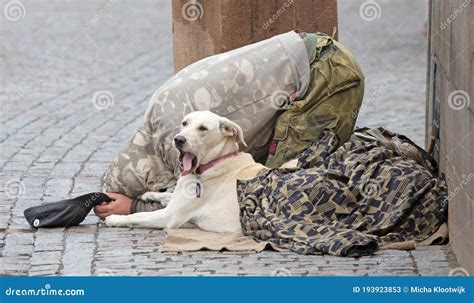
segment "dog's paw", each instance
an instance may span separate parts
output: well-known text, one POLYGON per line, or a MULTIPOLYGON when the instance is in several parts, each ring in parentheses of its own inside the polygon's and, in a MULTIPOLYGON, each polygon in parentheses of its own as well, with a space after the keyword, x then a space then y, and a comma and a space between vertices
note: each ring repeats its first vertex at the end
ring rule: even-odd
POLYGON ((140 196, 140 199, 144 201, 151 202, 159 201, 159 193, 155 192, 153 192, 149 191, 140 196))
POLYGON ((164 207, 166 207, 169 203, 171 199, 172 195, 172 193, 163 192, 152 192, 150 191, 145 193, 139 198, 142 200, 148 202, 160 202, 160 204, 164 207))
POLYGON ((112 227, 125 227, 129 226, 127 216, 123 215, 111 215, 107 217, 106 217, 104 222, 107 226, 112 227))

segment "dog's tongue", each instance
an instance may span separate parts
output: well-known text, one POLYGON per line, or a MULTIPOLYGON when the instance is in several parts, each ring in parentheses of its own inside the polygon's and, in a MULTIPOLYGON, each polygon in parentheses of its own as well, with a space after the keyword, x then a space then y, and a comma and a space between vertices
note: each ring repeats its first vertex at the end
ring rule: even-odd
POLYGON ((187 153, 184 153, 182 161, 182 165, 183 169, 181 173, 184 175, 186 175, 190 173, 192 169, 192 163, 195 156, 191 154, 186 152, 187 153))

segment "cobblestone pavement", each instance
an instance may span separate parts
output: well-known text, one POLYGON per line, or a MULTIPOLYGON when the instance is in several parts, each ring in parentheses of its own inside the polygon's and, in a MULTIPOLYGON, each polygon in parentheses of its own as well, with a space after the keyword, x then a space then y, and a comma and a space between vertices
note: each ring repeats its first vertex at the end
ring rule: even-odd
MULTIPOLYGON (((23 210, 40 202, 54 201, 99 189, 99 179, 115 154, 137 127, 152 92, 172 74, 170 1, 126 1, 93 2, 87 1, 33 1, 21 0, 20 19, 13 22, 0 15, 0 78, 1 82, 0 105, 0 256, 0 274, 15 275, 267 275, 275 274, 310 275, 447 275, 456 262, 448 246, 433 246, 410 251, 380 251, 373 256, 356 259, 325 256, 304 256, 291 253, 266 252, 258 254, 204 252, 173 254, 158 252, 164 236, 164 231, 111 228, 102 227, 94 215, 89 215, 83 225, 72 228, 43 229, 36 231, 29 228, 22 214, 23 210), (94 96, 105 90, 112 94, 93 104, 94 96)), ((412 137, 418 142, 423 142, 426 40, 419 34, 424 20, 415 16, 424 13, 421 1, 379 1, 382 17, 371 22, 362 20, 359 14, 360 1, 340 0, 340 38, 358 57, 367 76, 366 100, 360 114, 359 125, 384 126, 412 137)), ((1 0, 2 12, 10 2, 1 0)), ((8 19, 17 19, 12 13, 8 19)))

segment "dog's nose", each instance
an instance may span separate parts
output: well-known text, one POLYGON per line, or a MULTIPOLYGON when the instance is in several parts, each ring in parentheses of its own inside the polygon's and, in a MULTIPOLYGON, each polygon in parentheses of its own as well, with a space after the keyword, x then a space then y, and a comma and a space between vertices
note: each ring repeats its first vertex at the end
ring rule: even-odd
POLYGON ((174 138, 174 142, 176 147, 179 148, 183 147, 183 146, 186 142, 186 138, 183 136, 179 135, 174 138))

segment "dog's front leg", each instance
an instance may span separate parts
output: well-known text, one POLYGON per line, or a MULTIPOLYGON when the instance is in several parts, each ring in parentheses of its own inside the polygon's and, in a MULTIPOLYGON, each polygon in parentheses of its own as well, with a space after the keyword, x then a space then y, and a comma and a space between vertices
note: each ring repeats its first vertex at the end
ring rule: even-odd
POLYGON ((158 202, 164 207, 166 207, 170 202, 172 198, 173 194, 174 193, 166 192, 152 192, 150 191, 145 193, 139 198, 142 200, 148 202, 158 202))
POLYGON ((151 212, 142 212, 136 213, 129 215, 111 215, 105 218, 105 225, 112 227, 132 227, 151 228, 160 229, 165 228, 168 224, 170 220, 170 211, 166 208, 151 212))

